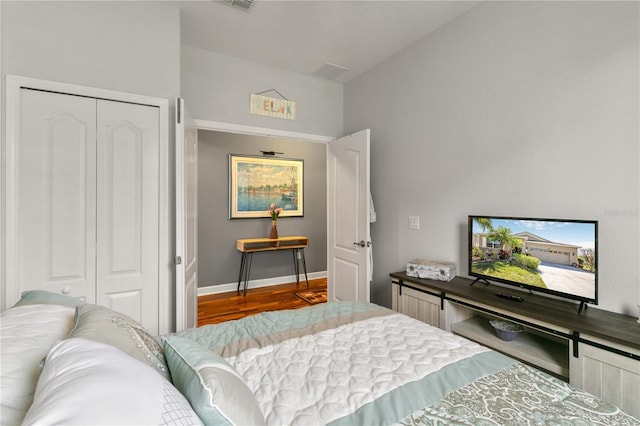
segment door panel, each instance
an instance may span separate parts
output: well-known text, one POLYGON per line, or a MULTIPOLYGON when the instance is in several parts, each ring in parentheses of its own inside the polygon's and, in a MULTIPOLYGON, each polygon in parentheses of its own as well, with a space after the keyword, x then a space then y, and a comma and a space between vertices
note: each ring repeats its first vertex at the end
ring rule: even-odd
POLYGON ((328 268, 328 300, 333 301, 341 300, 370 301, 368 252, 370 243, 369 232, 369 141, 369 130, 365 130, 339 139, 328 144, 328 268))
POLYGON ((334 300, 341 300, 354 301, 359 300, 358 296, 359 292, 359 264, 340 258, 335 258, 334 264, 336 281, 337 283, 341 283, 343 284, 334 286, 334 300))
POLYGON ((18 117, 19 141, 16 145, 13 160, 16 165, 14 179, 15 198, 7 200, 7 209, 13 210, 7 225, 15 234, 15 247, 8 247, 7 280, 13 284, 8 289, 6 304, 10 306, 18 300, 23 290, 40 289, 93 301, 95 297, 95 186, 89 183, 95 181, 95 100, 91 99, 25 89, 20 89, 20 112, 18 117))
POLYGON ((190 117, 182 99, 177 98, 176 139, 176 258, 180 259, 176 264, 176 331, 197 326, 197 292, 198 282, 197 278, 198 256, 197 248, 198 244, 197 236, 198 228, 198 186, 198 147, 197 128, 194 121, 190 117))
POLYGON ((158 291, 159 197, 159 110, 155 107, 102 100, 98 100, 97 141, 98 145, 97 190, 97 239, 98 243, 97 270, 97 303, 123 313, 138 321, 154 335, 158 334, 158 291))

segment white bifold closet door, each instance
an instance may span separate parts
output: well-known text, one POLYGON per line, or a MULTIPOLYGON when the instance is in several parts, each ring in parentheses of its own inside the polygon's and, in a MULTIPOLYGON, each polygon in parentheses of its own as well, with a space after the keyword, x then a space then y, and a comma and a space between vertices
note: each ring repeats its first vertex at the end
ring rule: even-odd
POLYGON ((159 112, 157 107, 26 89, 20 89, 19 142, 15 147, 14 200, 15 266, 14 283, 7 284, 15 290, 9 297, 17 298, 24 290, 41 289, 81 298, 88 302, 102 305, 131 316, 156 335, 159 327, 158 308, 159 176, 159 112))

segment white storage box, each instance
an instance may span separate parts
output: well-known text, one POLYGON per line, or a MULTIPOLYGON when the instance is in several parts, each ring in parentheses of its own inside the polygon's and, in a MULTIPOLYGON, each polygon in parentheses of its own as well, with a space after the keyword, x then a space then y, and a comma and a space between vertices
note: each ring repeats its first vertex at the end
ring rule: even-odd
POLYGON ((428 279, 444 281, 449 281, 455 277, 456 273, 456 267, 454 263, 433 261, 424 259, 415 259, 407 263, 406 272, 407 276, 416 277, 424 279, 428 279))

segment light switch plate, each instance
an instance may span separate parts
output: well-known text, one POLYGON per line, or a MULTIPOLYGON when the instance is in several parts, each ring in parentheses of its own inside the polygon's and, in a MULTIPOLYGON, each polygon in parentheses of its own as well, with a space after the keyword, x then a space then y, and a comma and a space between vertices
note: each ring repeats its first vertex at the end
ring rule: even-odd
POLYGON ((408 223, 408 229, 411 230, 419 230, 420 220, 419 216, 409 216, 408 223))

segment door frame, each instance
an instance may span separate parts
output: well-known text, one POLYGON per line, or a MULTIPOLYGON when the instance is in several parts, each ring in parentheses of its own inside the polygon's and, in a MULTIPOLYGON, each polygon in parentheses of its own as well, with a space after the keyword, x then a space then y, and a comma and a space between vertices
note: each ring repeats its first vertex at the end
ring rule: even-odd
MULTIPOLYGON (((331 136, 326 136, 314 134, 289 131, 284 130, 246 125, 235 124, 226 122, 213 121, 193 118, 198 130, 215 131, 219 132, 241 134, 266 137, 272 137, 306 142, 319 143, 326 145, 330 142, 334 141, 338 138, 331 136)), ((237 284, 226 284, 220 286, 220 292, 235 291, 237 284)), ((282 282, 270 279, 264 279, 259 281, 265 282, 260 286, 267 286, 281 283, 282 282)), ((206 290, 202 291, 198 287, 198 295, 208 294, 206 290)))
POLYGON ((160 178, 159 191, 159 232, 160 236, 158 250, 159 268, 159 334, 165 334, 171 331, 173 324, 172 286, 173 264, 169 249, 172 245, 172 225, 169 221, 172 201, 169 191, 171 187, 169 177, 169 100, 161 98, 78 85, 7 74, 5 91, 6 95, 6 107, 5 136, 0 156, 0 174, 5 182, 0 189, 0 206, 4 207, 0 213, 0 235, 4 236, 4 244, 0 253, 4 253, 0 262, 5 272, 0 275, 0 306, 7 309, 6 284, 14 279, 14 268, 7 268, 8 265, 15 264, 14 254, 8 249, 14 246, 16 237, 13 230, 15 201, 14 184, 15 164, 7 159, 14 159, 16 145, 19 138, 19 129, 14 126, 20 113, 20 89, 24 88, 138 104, 159 107, 159 174, 160 178))
POLYGON ((269 137, 274 137, 318 143, 328 143, 336 140, 336 137, 324 136, 320 135, 296 132, 267 128, 258 127, 247 125, 241 125, 223 122, 204 120, 198 119, 194 119, 198 130, 205 130, 244 134, 269 137))

